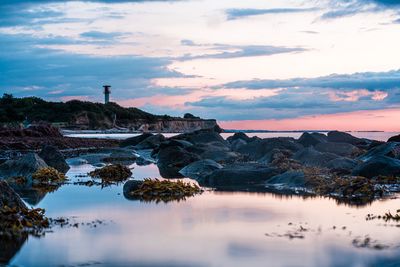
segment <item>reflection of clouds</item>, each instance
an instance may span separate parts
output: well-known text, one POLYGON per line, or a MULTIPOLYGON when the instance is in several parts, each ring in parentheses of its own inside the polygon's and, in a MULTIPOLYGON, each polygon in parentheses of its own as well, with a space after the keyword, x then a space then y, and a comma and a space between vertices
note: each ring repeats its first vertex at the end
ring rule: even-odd
POLYGON ((85 227, 60 229, 42 239, 27 244, 13 264, 26 265, 31 260, 41 264, 56 265, 60 263, 80 263, 94 260, 115 265, 133 263, 151 266, 161 262, 213 266, 243 266, 245 259, 248 266, 265 266, 265 262, 277 263, 273 266, 285 266, 297 264, 301 257, 303 266, 336 266, 329 263, 335 259, 330 253, 332 247, 341 249, 333 256, 348 255, 340 251, 351 251, 356 263, 365 262, 360 260, 362 251, 352 248, 351 241, 352 236, 368 234, 379 237, 383 242, 394 242, 393 227, 384 227, 365 221, 365 215, 370 212, 378 214, 398 207, 399 202, 395 200, 374 202, 371 206, 358 209, 345 206, 337 206, 335 201, 323 198, 305 199, 296 196, 285 198, 269 194, 207 192, 183 202, 164 204, 144 204, 137 201, 127 201, 120 195, 122 188, 117 186, 101 190, 97 187, 65 186, 54 194, 50 194, 41 204, 51 214, 62 214, 66 216, 76 216, 76 221, 89 221, 99 219, 111 223, 94 228, 85 227), (321 234, 309 233, 304 240, 296 240, 290 241, 286 238, 276 238, 266 237, 265 233, 283 233, 291 229, 290 222, 304 225, 308 228, 315 229, 321 228, 321 234), (53 255, 46 263, 48 255, 53 255), (346 225, 346 231, 340 229, 346 225), (348 236, 348 231, 352 231, 352 235, 348 236), (333 230, 334 224, 339 229, 333 230))

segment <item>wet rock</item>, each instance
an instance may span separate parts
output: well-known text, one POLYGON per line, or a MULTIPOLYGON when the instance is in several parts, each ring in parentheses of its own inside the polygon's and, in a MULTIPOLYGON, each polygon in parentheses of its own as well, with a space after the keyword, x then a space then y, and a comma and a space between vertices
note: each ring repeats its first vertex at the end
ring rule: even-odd
POLYGON ((201 158, 214 160, 215 161, 221 163, 234 162, 240 158, 240 155, 237 153, 230 151, 224 151, 220 150, 218 151, 207 151, 201 154, 201 158))
POLYGON ((341 143, 335 142, 337 143, 331 142, 326 142, 324 143, 320 143, 315 146, 315 149, 320 152, 326 152, 335 154, 344 157, 353 157, 359 155, 361 152, 361 150, 355 146, 351 144, 347 143, 341 143))
POLYGON ((293 138, 282 137, 277 138, 271 138, 256 140, 243 146, 238 149, 238 152, 244 155, 246 155, 252 160, 257 160, 261 158, 274 149, 286 149, 295 152, 303 148, 302 144, 298 144, 293 138))
POLYGON ((221 169, 216 170, 212 172, 209 176, 204 177, 204 179, 199 179, 199 184, 218 188, 239 187, 256 186, 265 183, 267 180, 276 175, 279 174, 279 169, 270 167, 264 165, 255 163, 251 164, 239 164, 229 165, 221 169))
POLYGON ((167 147, 162 149, 158 152, 157 159, 157 165, 159 169, 161 176, 165 178, 177 178, 181 177, 180 170, 191 163, 201 159, 200 156, 190 152, 181 147, 174 146, 172 147, 167 147))
POLYGON ((303 172, 301 171, 287 171, 287 172, 274 176, 271 178, 267 180, 267 184, 281 184, 286 186, 295 187, 304 187, 305 185, 305 176, 303 172))
POLYGON ((339 157, 341 158, 334 159, 328 162, 326 165, 327 168, 331 169, 331 171, 341 174, 350 174, 354 168, 358 165, 358 161, 356 161, 356 160, 344 157, 339 157))
POLYGON ((203 160, 196 161, 190 164, 179 171, 179 173, 183 175, 185 177, 187 177, 198 180, 201 179, 210 174, 214 171, 218 169, 222 169, 224 167, 223 166, 213 160, 207 159, 203 160))
POLYGON ((357 175, 362 176, 369 178, 375 177, 380 175, 385 176, 396 176, 400 175, 400 160, 385 156, 376 156, 358 165, 353 171, 353 175, 357 175))
POLYGON ((144 133, 141 135, 137 136, 128 138, 122 141, 120 144, 121 147, 134 146, 138 145, 139 143, 143 141, 149 137, 153 136, 153 134, 149 133, 144 133))
POLYGON ((175 136, 170 139, 177 140, 184 140, 194 144, 207 143, 214 142, 218 142, 226 144, 226 142, 221 135, 217 132, 209 130, 200 130, 189 133, 186 133, 175 136))
POLYGON ((367 161, 375 157, 380 156, 385 156, 400 159, 400 142, 388 142, 370 149, 368 152, 361 156, 357 158, 362 161, 367 161))
POLYGON ((40 151, 39 155, 47 164, 49 166, 54 168, 60 172, 65 173, 69 170, 69 166, 66 161, 64 157, 61 153, 56 147, 52 146, 46 146, 40 151))
POLYGON ((106 166, 100 169, 97 169, 89 173, 89 177, 90 176, 94 178, 101 178, 104 183, 120 182, 123 181, 127 180, 132 174, 131 170, 129 168, 119 164, 116 164, 112 165, 106 166))
POLYGON ((138 183, 129 183, 124 189, 124 195, 127 199, 138 200, 148 202, 162 202, 167 203, 173 201, 179 201, 184 200, 188 197, 191 197, 197 194, 200 194, 204 191, 201 188, 194 184, 186 183, 182 181, 178 181, 174 182, 166 180, 150 179, 146 179, 138 183))
POLYGON ((327 137, 328 135, 328 140, 329 142, 346 143, 357 145, 361 143, 364 143, 363 139, 362 139, 355 137, 348 133, 337 131, 330 131, 332 132, 328 132, 327 137))
POLYGON ((231 149, 234 151, 238 151, 239 149, 247 144, 247 142, 242 139, 237 139, 230 142, 231 146, 231 149))
POLYGON ((130 192, 135 191, 139 189, 143 182, 144 181, 133 180, 129 180, 124 184, 123 189, 123 194, 125 198, 130 199, 134 199, 134 197, 129 194, 130 192))
POLYGON ((257 162, 267 164, 271 163, 276 160, 280 160, 292 157, 293 156, 293 152, 289 150, 285 149, 273 149, 257 161, 257 162))
POLYGON ((318 151, 311 147, 307 148, 306 148, 299 151, 293 155, 293 159, 298 161, 304 165, 306 166, 323 167, 330 161, 339 157, 338 155, 331 153, 323 153, 318 151))
POLYGON ((26 208, 25 204, 23 202, 16 192, 9 186, 7 182, 3 181, 0 181, 0 209, 6 206, 13 208, 22 209, 26 208))
POLYGON ((326 135, 319 133, 312 133, 304 132, 298 140, 298 143, 302 144, 305 147, 316 146, 317 144, 324 143, 328 142, 328 138, 326 135))
POLYGON ((29 153, 19 159, 15 160, 8 160, 0 165, 0 178, 18 177, 22 176, 27 178, 29 185, 32 181, 32 174, 39 170, 39 169, 48 167, 48 166, 43 159, 39 157, 36 153, 29 153))
POLYGON ((153 135, 140 142, 139 144, 135 145, 135 149, 153 149, 159 145, 160 145, 161 142, 165 141, 165 137, 161 134, 156 134, 158 135, 153 135))
POLYGON ((227 140, 230 144, 231 143, 234 141, 238 140, 242 140, 246 142, 247 143, 253 141, 254 139, 247 136, 245 133, 241 132, 238 132, 233 135, 227 138, 227 140))
POLYGON ((120 149, 113 152, 107 157, 103 159, 103 160, 108 163, 119 164, 117 163, 122 164, 129 165, 134 163, 137 158, 137 156, 132 150, 124 149, 120 149))
POLYGON ((400 142, 400 135, 395 135, 397 136, 390 137, 388 140, 388 142, 400 142))

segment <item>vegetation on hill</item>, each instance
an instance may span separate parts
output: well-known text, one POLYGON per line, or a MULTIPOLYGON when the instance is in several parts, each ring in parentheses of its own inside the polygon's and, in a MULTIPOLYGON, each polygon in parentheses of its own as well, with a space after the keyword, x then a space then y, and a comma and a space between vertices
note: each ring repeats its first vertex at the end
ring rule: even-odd
POLYGON ((42 121, 54 123, 61 123, 74 124, 79 116, 87 117, 92 127, 101 127, 105 121, 112 122, 115 115, 120 123, 128 122, 134 120, 145 120, 150 122, 159 119, 169 120, 173 118, 166 115, 159 116, 148 113, 136 108, 124 108, 115 103, 111 103, 105 104, 89 102, 85 101, 73 100, 66 102, 48 102, 37 97, 16 98, 9 94, 4 94, 0 101, 0 123, 18 123, 22 122, 26 119, 30 122, 37 122, 42 121))

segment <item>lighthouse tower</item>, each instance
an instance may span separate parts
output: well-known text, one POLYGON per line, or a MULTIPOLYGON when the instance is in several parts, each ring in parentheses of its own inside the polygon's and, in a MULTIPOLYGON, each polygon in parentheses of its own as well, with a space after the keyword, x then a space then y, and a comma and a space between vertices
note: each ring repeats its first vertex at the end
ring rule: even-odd
POLYGON ((104 94, 105 98, 104 100, 105 104, 108 104, 110 100, 111 86, 109 85, 105 85, 103 86, 104 90, 104 94))

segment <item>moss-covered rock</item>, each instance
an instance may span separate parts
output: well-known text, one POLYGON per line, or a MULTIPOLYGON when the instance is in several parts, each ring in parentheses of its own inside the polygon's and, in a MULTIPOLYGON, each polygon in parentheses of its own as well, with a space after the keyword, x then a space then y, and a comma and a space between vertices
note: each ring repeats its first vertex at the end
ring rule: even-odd
POLYGON ((33 183, 41 184, 56 183, 62 182, 66 180, 66 176, 62 173, 56 170, 55 168, 51 167, 46 167, 38 170, 34 173, 32 175, 33 183))
POLYGON ((131 170, 127 167, 120 164, 117 164, 113 165, 109 165, 99 169, 97 169, 89 173, 89 176, 102 179, 104 183, 121 182, 127 180, 132 174, 131 170))
POLYGON ((191 197, 195 195, 204 192, 198 185, 187 183, 179 180, 175 182, 166 180, 150 179, 146 179, 142 182, 138 181, 128 181, 124 187, 124 195, 129 199, 136 199, 148 202, 154 201, 155 202, 165 202, 185 200, 187 197, 191 197))

